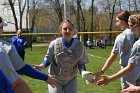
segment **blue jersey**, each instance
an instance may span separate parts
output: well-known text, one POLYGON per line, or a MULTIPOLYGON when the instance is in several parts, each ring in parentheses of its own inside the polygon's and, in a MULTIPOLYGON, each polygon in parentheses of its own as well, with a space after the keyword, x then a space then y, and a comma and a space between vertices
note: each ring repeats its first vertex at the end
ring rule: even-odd
POLYGON ((16 37, 18 36, 13 36, 12 39, 12 43, 14 44, 17 51, 21 51, 24 50, 24 44, 26 41, 26 39, 24 37, 20 36, 16 37))
POLYGON ((14 88, 13 90, 12 86, 10 82, 6 77, 0 69, 0 93, 15 93, 14 88))

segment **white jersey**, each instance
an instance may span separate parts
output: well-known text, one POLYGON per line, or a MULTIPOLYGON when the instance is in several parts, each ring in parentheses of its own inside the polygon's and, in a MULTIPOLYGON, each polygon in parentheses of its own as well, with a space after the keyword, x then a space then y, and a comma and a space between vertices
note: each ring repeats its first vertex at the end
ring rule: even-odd
POLYGON ((114 46, 112 50, 112 52, 115 52, 120 54, 120 64, 123 66, 127 66, 129 57, 130 55, 131 49, 134 43, 134 36, 133 32, 129 29, 127 29, 125 30, 117 36, 115 41, 114 46))
POLYGON ((140 65, 140 38, 139 40, 135 42, 132 49, 131 48, 131 52, 130 57, 128 62, 131 63, 133 63, 137 65, 140 65))
POLYGON ((25 66, 26 63, 21 59, 16 50, 10 43, 0 40, 0 60, 1 58, 0 63, 0 69, 2 70, 5 75, 10 81, 12 83, 18 79, 19 79, 19 75, 17 74, 16 70, 18 70, 25 66))

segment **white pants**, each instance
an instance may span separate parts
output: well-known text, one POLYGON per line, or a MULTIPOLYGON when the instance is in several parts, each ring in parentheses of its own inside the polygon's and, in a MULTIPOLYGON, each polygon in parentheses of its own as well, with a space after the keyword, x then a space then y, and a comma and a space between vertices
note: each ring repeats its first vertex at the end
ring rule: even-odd
POLYGON ((69 81, 65 81, 66 84, 62 85, 58 85, 60 86, 54 88, 50 85, 48 85, 48 87, 49 93, 78 93, 78 82, 77 77, 74 77, 73 79, 69 81))

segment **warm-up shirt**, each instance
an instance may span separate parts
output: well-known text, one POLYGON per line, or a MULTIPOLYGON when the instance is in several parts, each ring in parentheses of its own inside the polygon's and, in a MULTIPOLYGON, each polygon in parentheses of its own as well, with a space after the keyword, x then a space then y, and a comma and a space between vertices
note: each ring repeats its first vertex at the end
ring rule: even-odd
POLYGON ((22 36, 20 36, 16 37, 18 36, 13 36, 12 39, 12 43, 14 44, 17 51, 21 51, 24 50, 24 44, 26 41, 26 39, 22 36))

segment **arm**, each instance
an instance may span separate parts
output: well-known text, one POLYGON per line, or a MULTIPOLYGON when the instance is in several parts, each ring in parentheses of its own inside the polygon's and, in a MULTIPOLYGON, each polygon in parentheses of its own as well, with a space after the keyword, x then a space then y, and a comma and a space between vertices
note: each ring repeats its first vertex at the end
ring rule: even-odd
POLYGON ((111 54, 104 65, 100 71, 96 73, 95 78, 94 77, 95 82, 97 82, 101 76, 102 75, 103 75, 105 71, 109 68, 114 61, 117 56, 117 53, 113 52, 111 54))
POLYGON ((40 70, 41 70, 45 68, 50 65, 50 62, 54 61, 54 54, 55 56, 54 51, 54 44, 55 44, 53 40, 50 44, 46 54, 44 58, 44 59, 40 65, 33 65, 34 67, 40 70))
POLYGON ((140 86, 136 86, 126 81, 126 83, 127 83, 129 87, 128 88, 121 91, 121 93, 140 93, 140 86))
POLYGON ((22 75, 23 74, 33 78, 46 81, 48 79, 48 75, 34 68, 29 65, 26 64, 24 67, 18 70, 17 69, 18 74, 22 75))
POLYGON ((103 67, 102 66, 102 70, 100 71, 104 72, 109 68, 116 58, 117 57, 117 53, 113 52, 112 52, 110 56, 107 60, 103 67))
POLYGON ((46 60, 48 59, 45 58, 44 59, 40 65, 35 65, 33 64, 34 67, 39 70, 45 69, 46 67, 50 65, 50 62, 46 60))
POLYGON ((17 37, 15 36, 13 37, 12 38, 12 43, 15 44, 17 40, 17 37))
POLYGON ((111 76, 105 76, 104 79, 98 81, 97 84, 100 85, 105 85, 113 81, 114 80, 115 80, 127 74, 132 71, 135 67, 137 65, 130 63, 128 63, 127 67, 124 68, 119 71, 115 74, 111 76))
POLYGON ((18 73, 22 75, 23 74, 36 79, 42 80, 46 82, 52 86, 53 87, 58 86, 58 82, 59 83, 57 79, 54 78, 56 77, 52 75, 48 75, 34 68, 29 65, 26 64, 23 68, 17 71, 18 73))
POLYGON ((26 83, 27 82, 25 82, 21 79, 19 79, 15 81, 12 85, 14 89, 16 92, 17 93, 32 93, 31 89, 29 87, 26 83), (23 90, 24 90, 24 91, 23 92, 23 90))
POLYGON ((111 82, 112 81, 121 77, 127 74, 132 71, 135 67, 136 65, 131 63, 127 63, 129 64, 124 68, 120 70, 120 71, 115 74, 111 76, 110 77, 111 82))

